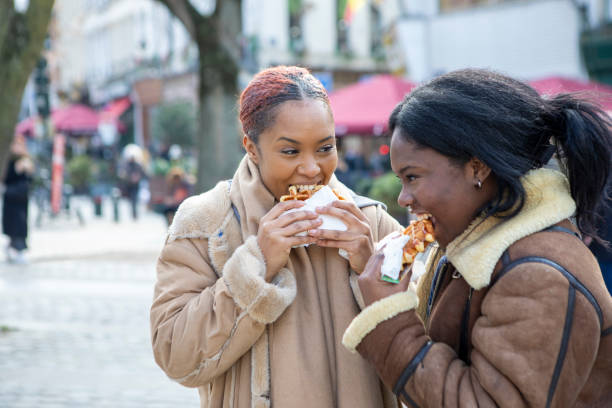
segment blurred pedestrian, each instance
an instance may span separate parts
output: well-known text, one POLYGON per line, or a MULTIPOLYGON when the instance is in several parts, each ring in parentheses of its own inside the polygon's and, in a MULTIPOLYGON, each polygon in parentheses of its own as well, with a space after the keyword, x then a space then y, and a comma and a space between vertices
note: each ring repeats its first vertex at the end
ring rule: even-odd
POLYGON ((8 262, 21 264, 26 262, 24 252, 27 248, 26 240, 28 233, 28 212, 29 190, 31 180, 34 170, 34 164, 28 153, 24 135, 18 134, 15 138, 10 148, 10 157, 4 181, 5 188, 3 200, 2 225, 4 234, 8 236, 10 241, 6 249, 6 257, 8 262))
POLYGON ((120 168, 119 178, 123 181, 125 193, 129 200, 131 205, 133 219, 138 220, 138 208, 141 182, 145 177, 145 173, 142 164, 143 159, 141 148, 132 144, 125 147, 123 155, 125 160, 127 160, 123 167, 120 168))
POLYGON ((178 208, 183 201, 192 194, 192 185, 185 173, 180 167, 175 166, 170 169, 166 177, 166 190, 164 200, 164 215, 166 218, 168 226, 170 226, 174 218, 174 216, 178 208))
POLYGON ((156 361, 169 377, 186 386, 198 388, 203 407, 327 407, 348 408, 397 407, 397 400, 377 379, 376 374, 366 362, 340 346, 342 330, 358 312, 361 295, 352 284, 372 252, 375 239, 402 228, 378 203, 355 195, 333 177, 337 159, 333 118, 327 94, 322 84, 305 69, 296 67, 275 67, 258 73, 243 92, 240 101, 240 117, 244 133, 243 144, 247 152, 230 182, 223 181, 210 191, 186 200, 176 214, 157 265, 157 280, 151 312, 152 343, 156 361), (346 199, 312 211, 284 212, 305 205, 299 200, 279 201, 291 185, 327 185, 340 192, 346 199), (340 218, 347 227, 346 231, 319 230, 321 213, 340 218), (345 251, 346 257, 341 256, 338 247, 345 251))
POLYGON ((374 364, 382 379, 406 405, 425 407, 495 406, 512 407, 612 407, 612 299, 606 289, 597 262, 580 238, 580 232, 597 236, 594 213, 609 178, 612 153, 611 121, 604 110, 567 93, 546 100, 524 83, 490 71, 469 69, 447 73, 414 90, 395 108, 390 118, 392 168, 403 184, 397 202, 420 215, 430 215, 437 241, 439 262, 432 262, 416 289, 405 280, 396 286, 380 280, 380 267, 385 256, 380 252, 372 257, 357 281, 367 306, 347 329, 342 342, 374 364), (563 172, 543 168, 554 151, 560 153, 563 172))

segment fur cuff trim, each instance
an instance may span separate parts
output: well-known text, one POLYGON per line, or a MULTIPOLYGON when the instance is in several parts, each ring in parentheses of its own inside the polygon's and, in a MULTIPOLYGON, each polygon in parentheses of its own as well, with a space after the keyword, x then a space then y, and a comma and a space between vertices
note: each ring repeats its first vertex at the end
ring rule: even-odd
POLYGON ((410 289, 404 292, 401 292, 379 300, 371 304, 353 319, 343 336, 342 343, 351 352, 356 352, 356 348, 367 335, 376 328, 377 325, 403 312, 416 308, 418 304, 418 299, 413 290, 410 289))
POLYGON ((297 290, 295 278, 287 268, 283 268, 277 275, 271 283, 266 282, 264 278, 266 268, 263 255, 259 247, 255 236, 251 236, 234 253, 223 268, 223 277, 229 290, 237 304, 246 311, 255 320, 264 324, 274 322, 294 300, 297 290))

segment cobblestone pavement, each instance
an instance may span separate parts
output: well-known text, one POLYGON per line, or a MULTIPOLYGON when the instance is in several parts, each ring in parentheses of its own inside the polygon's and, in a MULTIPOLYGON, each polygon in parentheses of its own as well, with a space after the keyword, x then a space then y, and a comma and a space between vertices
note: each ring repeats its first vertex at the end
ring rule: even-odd
POLYGON ((81 228, 63 225, 31 232, 31 241, 40 246, 38 250, 32 248, 30 264, 21 266, 0 263, 0 407, 199 407, 198 391, 180 386, 167 378, 155 363, 151 351, 148 316, 155 276, 155 258, 162 243, 165 227, 161 218, 150 217, 139 221, 112 226, 104 221, 94 222, 81 228), (97 241, 104 247, 103 256, 85 248, 97 241), (60 238, 69 243, 62 253, 57 253, 60 238), (134 256, 130 256, 130 238, 137 243, 134 256), (139 235, 147 232, 154 234, 153 239, 139 235), (153 244, 142 245, 143 240, 153 244))

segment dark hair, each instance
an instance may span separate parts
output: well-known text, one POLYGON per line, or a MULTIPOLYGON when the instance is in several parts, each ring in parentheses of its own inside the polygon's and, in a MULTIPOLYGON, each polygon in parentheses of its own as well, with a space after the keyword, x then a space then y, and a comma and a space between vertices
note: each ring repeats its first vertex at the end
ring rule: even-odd
POLYGON ((264 70, 255 75, 255 76, 241 94, 239 105, 239 115, 244 133, 255 143, 257 144, 259 135, 267 128, 273 124, 275 119, 275 110, 283 102, 294 100, 302 100, 309 98, 323 100, 329 107, 329 101, 327 93, 321 82, 317 79, 304 68, 293 66, 276 66, 264 70))
POLYGON ((598 239, 594 225, 596 220, 595 210, 604 192, 611 165, 612 141, 609 127, 611 123, 605 112, 593 104, 569 94, 562 94, 548 100, 543 98, 532 88, 522 82, 487 70, 467 69, 452 72, 434 79, 412 91, 396 107, 389 118, 389 130, 399 127, 403 138, 437 151, 459 164, 467 163, 474 156, 490 167, 499 187, 497 194, 484 210, 486 216, 513 217, 523 208, 526 193, 519 178, 531 169, 542 167, 556 150, 569 180, 571 194, 577 205, 577 223, 581 231, 598 239))

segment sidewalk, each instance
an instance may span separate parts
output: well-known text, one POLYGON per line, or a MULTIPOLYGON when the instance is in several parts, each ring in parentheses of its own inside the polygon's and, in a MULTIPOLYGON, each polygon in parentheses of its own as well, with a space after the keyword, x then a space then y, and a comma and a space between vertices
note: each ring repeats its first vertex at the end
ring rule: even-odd
MULTIPOLYGON (((76 217, 47 220, 38 228, 30 224, 28 265, 8 265, 0 255, 0 407, 160 407, 199 407, 199 399, 196 390, 183 387, 167 378, 155 363, 151 349, 149 326, 149 311, 155 279, 155 262, 165 238, 166 226, 162 216, 144 211, 137 221, 131 220, 128 203, 121 204, 121 223, 113 222, 110 204, 104 208, 104 218, 93 217, 93 208, 89 202, 76 200, 73 204, 80 206, 85 223, 82 227, 76 217)), ((0 243, 4 247, 7 241, 3 236, 0 243)))
POLYGON ((55 260, 94 258, 100 259, 133 260, 137 259, 148 260, 156 259, 163 245, 167 228, 165 221, 161 215, 146 211, 145 207, 141 205, 139 219, 134 221, 131 216, 131 210, 128 201, 121 201, 119 207, 119 222, 113 222, 113 209, 110 201, 104 202, 102 217, 94 216, 94 208, 90 200, 80 197, 72 199, 72 213, 69 218, 66 214, 61 214, 55 219, 44 218, 40 228, 35 225, 37 210, 35 206, 29 208, 30 223, 28 244, 29 248, 28 259, 33 263, 55 260), (84 225, 80 225, 76 214, 77 208, 83 216, 84 225))

